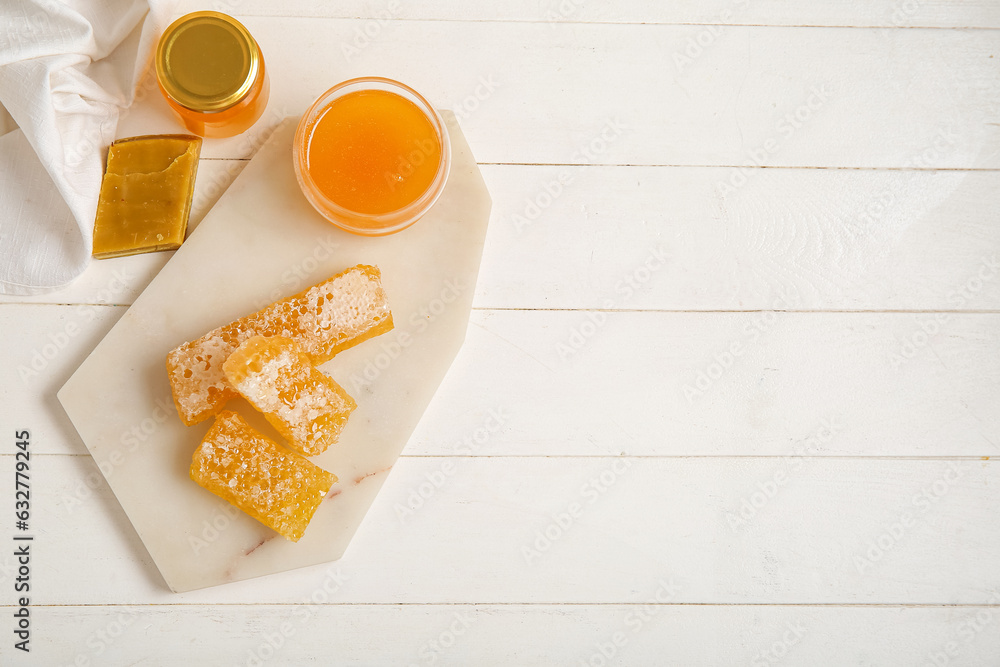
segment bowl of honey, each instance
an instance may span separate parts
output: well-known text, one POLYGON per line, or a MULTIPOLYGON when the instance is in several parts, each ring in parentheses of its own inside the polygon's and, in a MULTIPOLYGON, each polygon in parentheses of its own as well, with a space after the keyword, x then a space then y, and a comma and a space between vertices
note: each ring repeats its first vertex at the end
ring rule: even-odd
POLYGON ((400 82, 380 77, 367 77, 348 80, 335 86, 319 97, 303 116, 298 125, 293 147, 295 173, 302 191, 315 209, 329 221, 346 231, 365 236, 379 236, 398 232, 414 224, 433 206, 444 189, 450 168, 451 152, 447 130, 442 119, 422 95, 400 82))

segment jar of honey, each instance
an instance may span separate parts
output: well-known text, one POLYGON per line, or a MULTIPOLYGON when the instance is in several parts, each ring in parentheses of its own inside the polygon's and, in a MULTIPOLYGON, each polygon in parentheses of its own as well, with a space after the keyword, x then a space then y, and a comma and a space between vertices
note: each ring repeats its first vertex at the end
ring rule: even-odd
POLYGON ((257 43, 242 24, 228 15, 212 11, 200 11, 183 16, 172 23, 164 32, 159 41, 155 57, 155 64, 158 84, 169 105, 190 132, 205 137, 228 137, 244 132, 258 120, 267 105, 269 90, 269 82, 262 53, 257 43))
POLYGON ((329 221, 350 232, 367 236, 379 236, 401 231, 414 223, 430 209, 444 190, 451 164, 451 148, 445 124, 430 104, 412 88, 391 79, 368 77, 346 81, 330 89, 316 100, 299 122, 293 146, 295 172, 302 191, 315 209, 329 221))

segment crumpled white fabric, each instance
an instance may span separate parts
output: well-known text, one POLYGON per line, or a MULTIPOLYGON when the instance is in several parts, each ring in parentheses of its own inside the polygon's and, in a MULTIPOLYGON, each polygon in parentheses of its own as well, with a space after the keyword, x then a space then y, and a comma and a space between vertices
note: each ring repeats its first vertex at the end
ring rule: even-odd
POLYGON ((92 233, 107 147, 114 137, 120 113, 132 103, 136 86, 150 65, 152 52, 172 9, 173 0, 0 0, 0 173, 0 294, 34 294, 54 290, 72 281, 87 268, 92 250, 92 233))

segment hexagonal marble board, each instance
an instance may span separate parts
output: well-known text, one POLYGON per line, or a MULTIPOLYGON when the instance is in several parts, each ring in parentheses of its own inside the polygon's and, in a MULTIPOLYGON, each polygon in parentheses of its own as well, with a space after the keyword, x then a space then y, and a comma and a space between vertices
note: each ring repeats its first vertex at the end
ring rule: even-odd
MULTIPOLYGON (((286 118, 170 261, 58 393, 58 397, 172 591, 180 592, 340 559, 464 340, 491 207, 490 198, 476 162, 453 115, 443 111, 452 142, 453 160, 447 187, 433 209, 410 229, 387 237, 365 238, 339 231, 314 211, 299 190, 291 160, 296 119, 286 118), (213 420, 186 428, 173 408, 164 360, 170 349, 360 262, 380 267, 396 329, 345 351, 321 367, 354 397, 358 405, 336 446, 312 460, 339 477, 299 543, 290 542, 189 480, 191 456, 213 420)), ((275 431, 240 398, 228 403, 267 435, 281 442, 275 431)))

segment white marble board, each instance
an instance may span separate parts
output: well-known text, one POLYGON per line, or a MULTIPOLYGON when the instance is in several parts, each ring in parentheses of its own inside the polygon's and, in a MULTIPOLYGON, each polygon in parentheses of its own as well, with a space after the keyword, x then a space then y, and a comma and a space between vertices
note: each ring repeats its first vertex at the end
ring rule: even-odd
MULTIPOLYGON (((185 591, 335 560, 344 552, 464 340, 492 202, 474 158, 453 115, 443 111, 452 142, 453 162, 446 189, 432 210, 413 227, 388 237, 364 238, 338 230, 314 211, 299 190, 292 166, 292 141, 297 119, 286 119, 176 254, 57 394, 171 590, 185 591), (394 316, 395 330, 349 349, 321 367, 349 391, 358 403, 337 445, 313 460, 339 477, 299 543, 292 543, 195 484, 188 476, 191 455, 213 420, 187 428, 173 409, 164 363, 169 349, 361 262, 379 266, 394 316)), ((228 404, 273 438, 277 434, 244 401, 228 404)))

